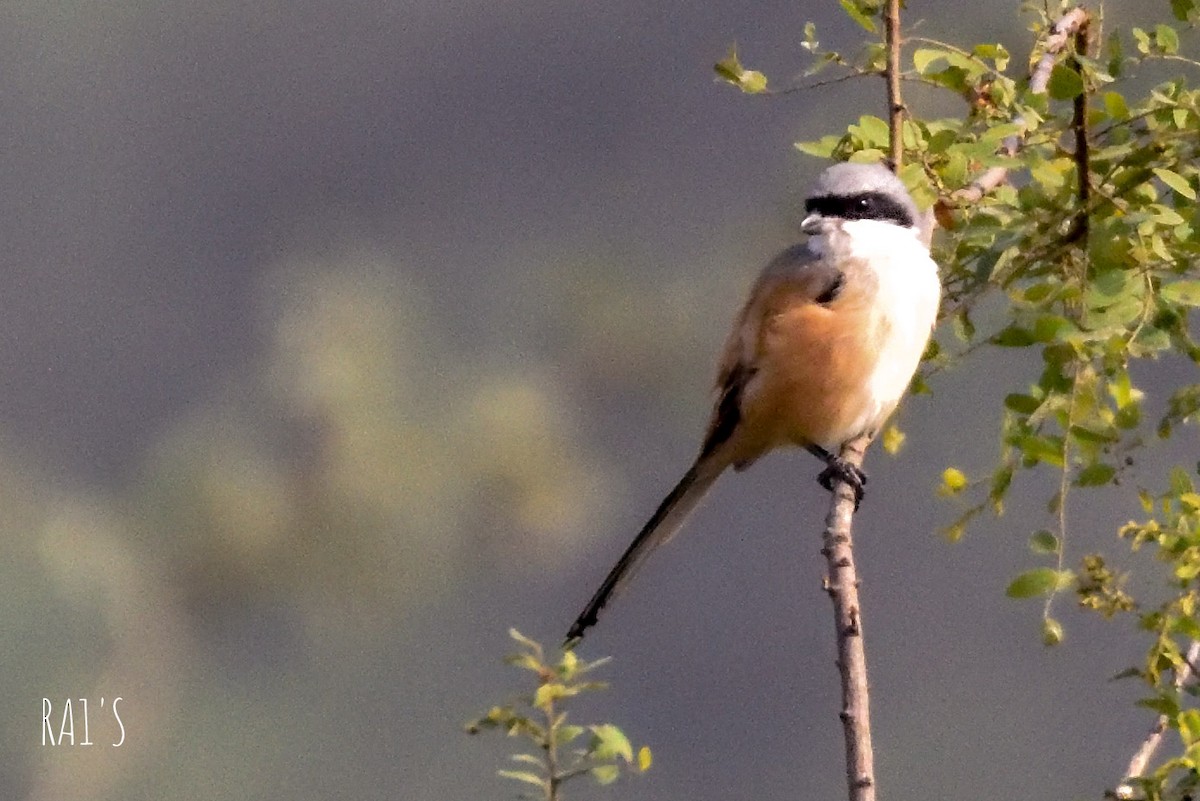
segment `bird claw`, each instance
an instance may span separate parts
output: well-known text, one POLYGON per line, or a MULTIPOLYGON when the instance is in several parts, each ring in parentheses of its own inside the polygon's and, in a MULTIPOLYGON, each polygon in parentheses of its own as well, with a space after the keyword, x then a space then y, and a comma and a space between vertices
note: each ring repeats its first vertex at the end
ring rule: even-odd
POLYGON ((868 479, 867 475, 858 467, 839 457, 833 457, 828 463, 827 467, 818 475, 818 482, 825 489, 833 493, 833 481, 837 479, 849 485, 854 492, 855 506, 855 511, 857 511, 863 497, 865 485, 868 479))

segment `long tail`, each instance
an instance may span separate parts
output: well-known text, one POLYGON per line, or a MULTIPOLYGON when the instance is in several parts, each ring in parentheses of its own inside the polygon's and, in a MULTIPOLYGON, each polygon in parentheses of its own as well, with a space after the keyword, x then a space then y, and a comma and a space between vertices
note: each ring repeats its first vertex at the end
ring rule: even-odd
POLYGON ((699 457, 661 503, 654 514, 637 535, 573 624, 567 635, 567 647, 577 642, 588 628, 596 623, 601 610, 630 580, 638 567, 652 551, 670 539, 679 529, 688 515, 699 503, 727 465, 710 454, 699 457))

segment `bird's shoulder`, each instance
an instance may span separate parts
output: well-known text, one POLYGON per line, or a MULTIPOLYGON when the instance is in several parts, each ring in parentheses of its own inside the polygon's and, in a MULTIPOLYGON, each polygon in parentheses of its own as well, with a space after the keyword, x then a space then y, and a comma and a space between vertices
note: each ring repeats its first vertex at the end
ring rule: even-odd
POLYGON ((826 298, 834 287, 844 279, 843 272, 834 259, 827 258, 816 248, 813 239, 807 242, 795 244, 776 255, 763 270, 751 295, 751 301, 765 290, 784 289, 791 295, 817 302, 827 302, 826 298))
POLYGON ((827 304, 836 298, 844 284, 845 276, 840 269, 804 242, 788 248, 776 255, 761 272, 741 308, 727 339, 718 364, 716 387, 723 394, 733 384, 745 381, 752 367, 753 356, 759 342, 762 326, 784 306, 799 303, 827 304))

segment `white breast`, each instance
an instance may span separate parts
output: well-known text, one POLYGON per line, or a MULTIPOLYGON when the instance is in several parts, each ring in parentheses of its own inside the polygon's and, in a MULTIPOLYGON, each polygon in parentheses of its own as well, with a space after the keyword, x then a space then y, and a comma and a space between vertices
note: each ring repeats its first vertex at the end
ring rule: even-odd
POLYGON ((882 334, 882 344, 877 363, 869 377, 868 405, 863 410, 855 433, 877 430, 892 412, 912 379, 932 332, 940 300, 941 288, 936 265, 914 230, 879 221, 860 220, 843 222, 842 229, 848 236, 838 243, 848 248, 847 256, 858 259, 870 266, 878 281, 875 322, 882 334))

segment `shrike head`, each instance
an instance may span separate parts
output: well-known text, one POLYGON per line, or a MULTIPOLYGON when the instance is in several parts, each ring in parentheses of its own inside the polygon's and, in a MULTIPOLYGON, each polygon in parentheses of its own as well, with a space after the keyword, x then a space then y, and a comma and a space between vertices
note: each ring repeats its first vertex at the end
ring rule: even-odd
POLYGON ((825 232, 832 221, 869 220, 891 224, 916 231, 922 219, 912 198, 901 181, 883 165, 844 162, 833 165, 822 172, 814 189, 806 201, 806 216, 800 227, 806 234, 817 235, 825 232))

